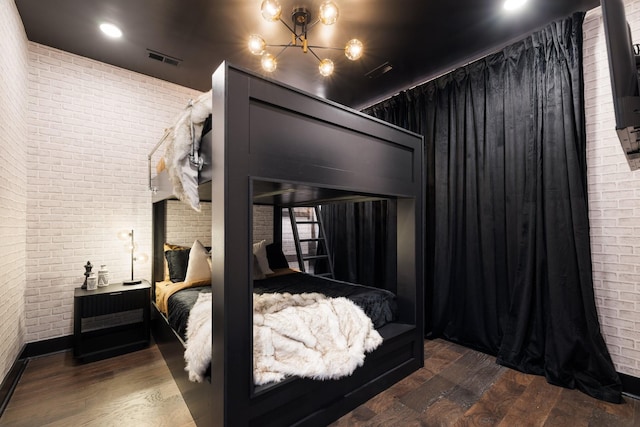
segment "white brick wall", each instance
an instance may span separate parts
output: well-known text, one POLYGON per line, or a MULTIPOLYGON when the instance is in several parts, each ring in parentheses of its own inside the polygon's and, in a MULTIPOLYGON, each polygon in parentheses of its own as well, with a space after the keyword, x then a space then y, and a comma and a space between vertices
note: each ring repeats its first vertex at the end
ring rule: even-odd
MULTIPOLYGON (((607 55, 601 11, 599 6, 587 14, 584 24, 584 63, 589 201, 595 295, 603 334, 617 370, 640 378, 640 171, 630 171, 616 134, 607 55)), ((625 8, 635 43, 640 43, 640 1, 625 0, 625 8)))
POLYGON ((26 144, 27 74, 27 39, 17 10, 12 0, 0 0, 0 49, 3 57, 0 63, 0 140, 0 269, 0 314, 2 318, 0 325, 0 381, 6 375, 20 351, 25 341, 24 306, 26 247, 27 184, 26 180, 27 154, 26 144))
MULTIPOLYGON (((200 94, 196 91, 34 43, 29 43, 28 149, 29 159, 27 170, 28 198, 27 214, 26 341, 30 342, 72 334, 73 289, 83 283, 84 265, 89 259, 95 267, 106 263, 112 282, 130 277, 129 253, 123 248, 125 243, 117 238, 118 231, 134 229, 138 251, 151 257, 151 197, 147 187, 147 155, 189 100, 200 94)), ((151 265, 149 261, 134 268, 136 278, 150 278, 151 265)))
POLYGON ((197 212, 191 208, 188 204, 175 200, 167 201, 166 238, 167 242, 173 244, 191 247, 197 238, 205 246, 211 246, 211 217, 212 213, 211 208, 211 203, 207 202, 201 202, 201 212, 197 212))
MULTIPOLYGON (((211 246, 211 204, 207 202, 201 202, 201 213, 196 212, 185 203, 172 200, 168 201, 167 212, 166 231, 168 243, 191 247, 195 239, 199 239, 204 246, 211 246)), ((267 206, 254 206, 253 211, 253 241, 265 240, 268 242, 273 242, 273 211, 271 207, 267 206)))
POLYGON ((268 243, 273 242, 273 208, 269 206, 254 206, 253 211, 253 242, 264 240, 268 243))

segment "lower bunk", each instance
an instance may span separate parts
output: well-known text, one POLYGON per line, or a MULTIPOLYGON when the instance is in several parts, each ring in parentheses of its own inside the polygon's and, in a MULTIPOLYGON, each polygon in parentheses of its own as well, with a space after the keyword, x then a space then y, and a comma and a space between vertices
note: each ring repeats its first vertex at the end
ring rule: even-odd
MULTIPOLYGON (((240 425, 271 426, 310 425, 326 425, 422 366, 421 349, 416 349, 415 326, 397 322, 395 296, 387 291, 318 277, 302 273, 292 273, 253 282, 255 295, 291 293, 307 293, 321 291, 328 297, 345 296, 357 304, 371 320, 383 341, 375 350, 367 354, 363 365, 355 369, 352 374, 338 379, 316 380, 290 376, 280 381, 254 386, 250 397, 251 407, 246 409, 247 419, 240 425)), ((167 317, 154 305, 155 316, 153 331, 156 341, 189 408, 196 423, 203 426, 212 425, 212 389, 209 372, 203 374, 205 378, 201 383, 189 381, 189 375, 185 370, 185 315, 198 299, 200 293, 210 293, 210 286, 198 286, 178 291, 168 299, 168 309, 173 314, 167 317)), ((228 425, 237 425, 231 419, 228 425)))
POLYGON ((308 379, 294 378, 272 385, 255 388, 251 401, 248 425, 273 427, 282 426, 325 426, 354 409, 403 378, 422 367, 423 362, 414 355, 423 349, 415 349, 415 326, 397 323, 389 323, 378 330, 384 340, 383 344, 367 356, 363 365, 355 370, 351 376, 336 380, 318 381, 308 379))
POLYGON ((186 371, 184 357, 185 345, 183 340, 169 324, 166 316, 159 311, 156 304, 152 302, 151 325, 151 331, 154 339, 166 363, 195 422, 199 426, 203 426, 212 425, 207 421, 212 419, 211 390, 211 385, 209 381, 205 381, 200 383, 190 381, 186 371))

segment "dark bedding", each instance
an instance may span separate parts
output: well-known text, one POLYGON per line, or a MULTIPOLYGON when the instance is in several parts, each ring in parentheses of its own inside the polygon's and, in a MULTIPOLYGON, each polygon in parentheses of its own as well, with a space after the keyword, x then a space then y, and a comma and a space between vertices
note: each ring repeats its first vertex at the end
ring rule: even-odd
MULTIPOLYGON (((303 273, 293 273, 254 281, 254 293, 258 294, 269 293, 287 293, 296 294, 317 292, 329 297, 346 297, 362 308, 365 313, 372 321, 375 328, 379 328, 388 323, 397 319, 397 306, 395 294, 386 290, 349 283, 303 273)), ((171 327, 185 340, 186 334, 186 327, 190 311, 197 299, 200 292, 211 292, 211 285, 184 289, 173 294, 168 300, 168 321, 171 327)))
POLYGON ((254 293, 260 294, 265 293, 282 293, 287 292, 293 294, 317 292, 329 297, 346 297, 362 308, 367 316, 371 318, 375 328, 379 328, 387 323, 396 320, 397 307, 395 295, 390 291, 326 278, 303 273, 293 273, 254 281, 254 293))
POLYGON ((167 302, 168 310, 168 322, 172 329, 178 333, 184 341, 186 339, 186 331, 187 323, 190 311, 197 299, 200 292, 211 292, 211 285, 182 289, 169 297, 167 302))

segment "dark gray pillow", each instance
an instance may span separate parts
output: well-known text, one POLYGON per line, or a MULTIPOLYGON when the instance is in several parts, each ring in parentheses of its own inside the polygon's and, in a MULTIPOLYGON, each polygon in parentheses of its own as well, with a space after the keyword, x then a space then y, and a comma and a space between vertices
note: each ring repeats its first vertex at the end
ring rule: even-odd
POLYGON ((173 250, 164 252, 167 260, 168 267, 170 280, 173 282, 183 282, 186 276, 189 258, 190 248, 185 249, 173 250))
POLYGON ((267 244, 266 248, 268 263, 271 270, 289 267, 288 261, 283 253, 281 244, 276 243, 272 243, 268 245, 267 244))

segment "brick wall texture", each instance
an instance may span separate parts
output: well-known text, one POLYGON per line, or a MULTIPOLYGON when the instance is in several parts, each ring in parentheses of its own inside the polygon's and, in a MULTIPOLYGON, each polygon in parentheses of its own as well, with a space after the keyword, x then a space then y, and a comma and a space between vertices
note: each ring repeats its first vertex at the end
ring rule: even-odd
MULTIPOLYGON (((186 204, 179 201, 170 200, 167 207, 166 238, 168 243, 190 247, 197 238, 205 246, 211 246, 211 202, 201 202, 201 212, 196 212, 186 204)), ((269 243, 273 241, 273 211, 271 207, 267 206, 254 206, 253 211, 253 242, 265 240, 269 243)))
MULTIPOLYGON (((640 378, 640 171, 631 171, 625 157, 616 134, 606 46, 601 8, 599 7, 587 13, 583 27, 584 33, 584 63, 587 145, 588 190, 594 286, 601 329, 617 370, 640 378)), ((625 9, 634 42, 640 43, 640 1, 625 0, 625 9)))
POLYGON ((27 82, 28 65, 27 50, 27 41, 20 18, 13 1, 0 0, 0 47, 3 57, 0 64, 0 142, 0 234, 2 241, 0 245, 0 314, 2 318, 0 325, 0 381, 11 367, 24 342, 26 334, 24 320, 25 303, 24 298, 26 279, 25 267, 26 263, 27 185, 27 127, 26 116, 28 95, 27 82))
MULTIPOLYGON (((138 253, 151 258, 151 194, 147 188, 147 156, 177 115, 199 92, 31 42, 28 46, 29 60, 28 84, 27 245, 25 306, 26 342, 32 342, 72 334, 73 289, 83 284, 84 263, 91 261, 97 271, 99 265, 106 264, 112 281, 120 281, 130 277, 130 254, 125 247, 127 242, 117 238, 120 231, 134 229, 138 253)), ((150 278, 151 266, 148 261, 134 266, 135 278, 150 278)))

